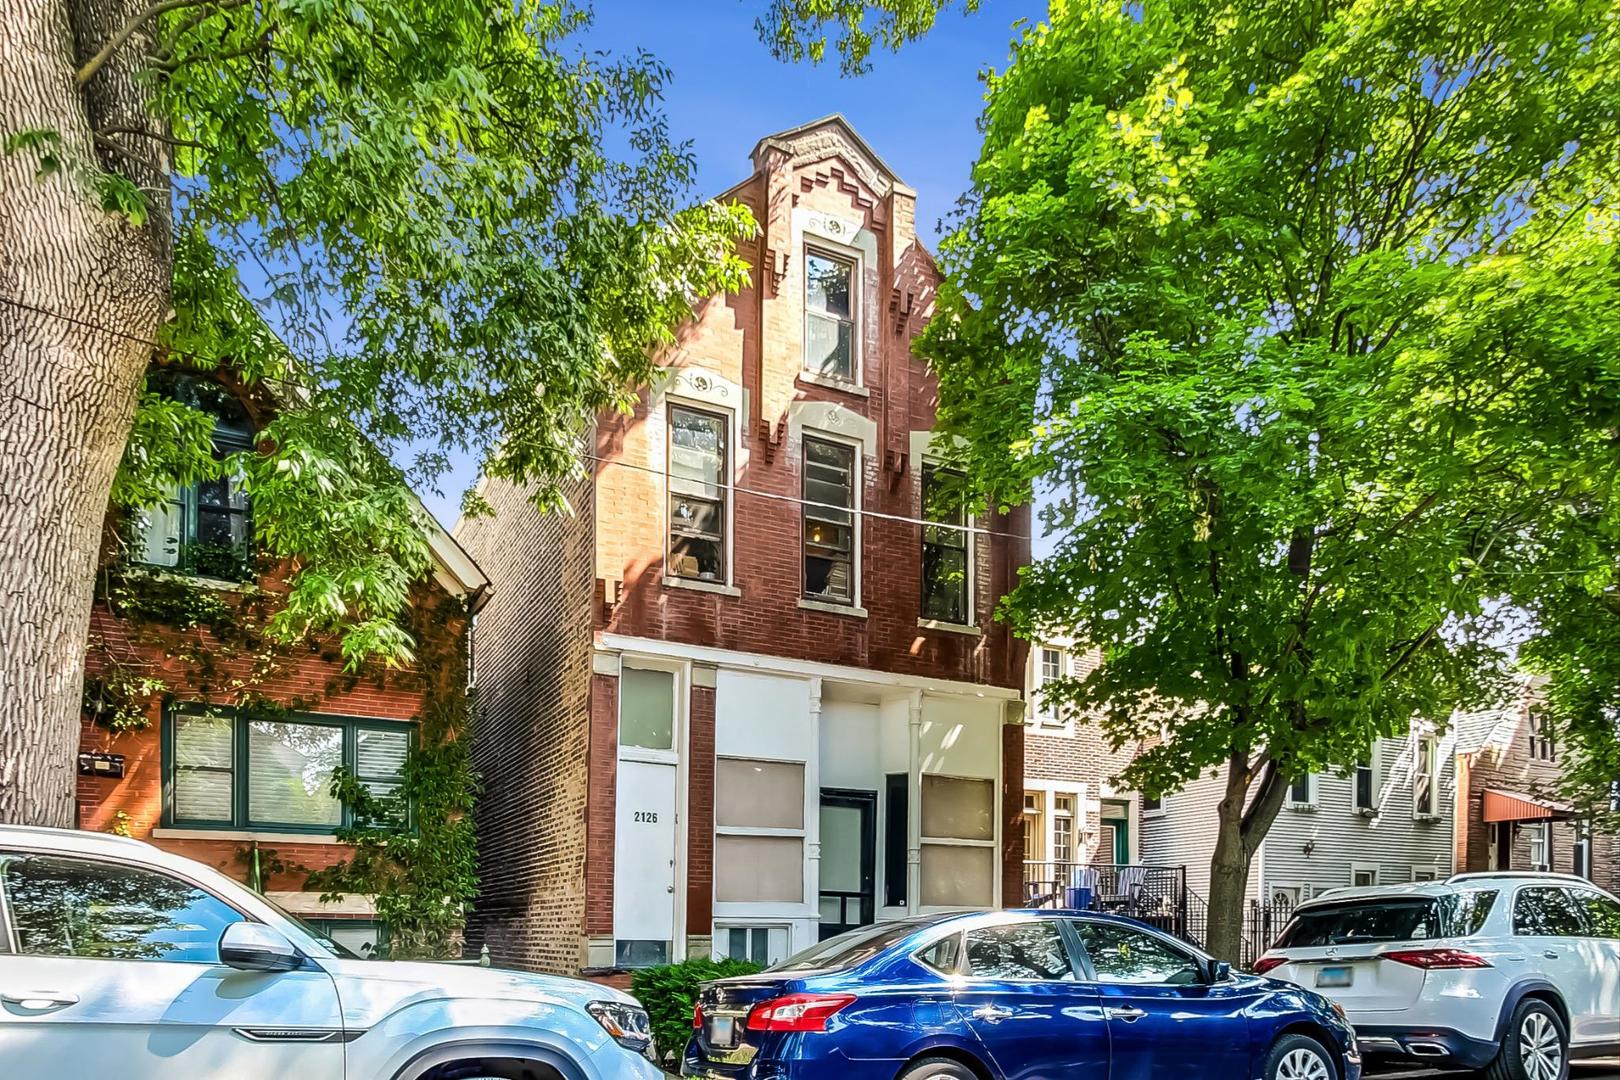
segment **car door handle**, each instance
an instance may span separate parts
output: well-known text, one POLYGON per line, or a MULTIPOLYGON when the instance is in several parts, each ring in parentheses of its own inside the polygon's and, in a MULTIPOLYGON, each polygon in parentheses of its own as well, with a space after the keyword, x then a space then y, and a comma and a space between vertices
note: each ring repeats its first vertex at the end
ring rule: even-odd
POLYGON ((1119 1008, 1108 1009, 1109 1018, 1118 1019, 1128 1023, 1132 1023, 1146 1015, 1144 1010, 1131 1006, 1119 1008))
POLYGON ((973 1011, 972 1016, 977 1019, 993 1023, 1012 1017, 1014 1013, 1012 1009, 991 1005, 987 1005, 973 1011))
POLYGON ((62 991, 40 991, 9 992, 0 993, 0 1002, 33 1012, 46 1012, 55 1011, 78 1003, 80 999, 77 995, 62 991))
POLYGON ((1552 950, 1544 950, 1543 955, 1546 959, 1554 960, 1558 959, 1560 955, 1557 951, 1552 950))

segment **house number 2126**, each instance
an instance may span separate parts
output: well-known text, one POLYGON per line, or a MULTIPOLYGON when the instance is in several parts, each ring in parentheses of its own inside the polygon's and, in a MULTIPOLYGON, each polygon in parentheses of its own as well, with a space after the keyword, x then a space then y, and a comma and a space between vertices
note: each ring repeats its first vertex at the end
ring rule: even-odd
POLYGON ((658 814, 654 811, 634 811, 634 823, 657 823, 658 819, 658 814))

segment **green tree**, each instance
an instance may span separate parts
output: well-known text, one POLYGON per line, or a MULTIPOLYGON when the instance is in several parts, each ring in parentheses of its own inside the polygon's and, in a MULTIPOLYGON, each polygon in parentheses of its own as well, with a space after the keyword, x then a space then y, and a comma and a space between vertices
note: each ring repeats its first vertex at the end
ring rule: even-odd
POLYGON ((1576 0, 1507 8, 1478 0, 1243 4, 1053 0, 1050 21, 1023 34, 1005 72, 988 78, 982 155, 941 257, 949 279, 922 347, 941 376, 941 425, 962 439, 962 463, 993 502, 1016 503, 1043 491, 1055 550, 1029 570, 1003 612, 1025 636, 1061 628, 1104 649, 1104 665, 1051 691, 1063 704, 1097 711, 1111 740, 1149 742, 1124 779, 1152 795, 1224 769, 1210 888, 1210 951, 1235 960, 1251 859, 1297 776, 1352 764, 1376 737, 1403 734, 1416 716, 1444 722, 1457 699, 1483 692, 1501 660, 1494 648, 1497 599, 1559 570, 1557 535, 1578 508, 1612 506, 1615 427, 1599 419, 1615 399, 1616 183, 1620 26, 1607 6, 1576 0))
POLYGON ((765 12, 756 20, 756 30, 778 60, 822 62, 826 57, 827 29, 836 26, 835 49, 840 56, 842 70, 847 74, 866 72, 874 44, 893 50, 922 37, 932 29, 941 11, 957 5, 965 15, 977 12, 983 0, 867 0, 768 0, 765 12))
POLYGON ((398 627, 407 584, 427 566, 422 520, 404 481, 431 482, 454 452, 481 456, 488 471, 555 492, 548 482, 578 466, 577 431, 597 410, 623 405, 693 298, 738 285, 743 268, 732 243, 753 228, 744 210, 688 202, 693 159, 669 138, 658 105, 667 72, 648 54, 609 59, 587 48, 588 5, 572 1, 354 0, 0 0, 0 391, 0 596, 0 820, 71 823, 82 664, 93 577, 110 495, 129 505, 153 500, 170 481, 236 468, 248 478, 259 541, 296 570, 279 632, 343 631, 349 658, 406 659, 412 642, 398 627), (239 379, 282 405, 256 451, 215 463, 205 446, 209 425, 187 406, 141 389, 155 346, 160 364, 205 370, 228 364, 239 379), (413 462, 405 478, 388 461, 413 462))

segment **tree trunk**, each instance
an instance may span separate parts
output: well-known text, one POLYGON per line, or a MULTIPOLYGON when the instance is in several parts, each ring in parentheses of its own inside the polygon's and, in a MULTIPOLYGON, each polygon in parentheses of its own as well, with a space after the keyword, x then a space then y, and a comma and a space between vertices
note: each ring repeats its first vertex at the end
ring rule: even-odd
POLYGON ((85 647, 99 545, 113 478, 127 439, 152 339, 167 308, 171 267, 166 161, 156 140, 140 154, 158 168, 138 168, 94 139, 95 126, 130 126, 153 131, 135 74, 147 45, 138 34, 80 91, 73 83, 78 64, 128 19, 135 6, 120 0, 83 0, 71 9, 61 0, 0 0, 0 136, 33 129, 55 132, 61 169, 41 177, 39 151, 22 150, 0 157, 0 821, 73 826, 85 647), (89 180, 100 169, 122 173, 146 189, 153 210, 144 229, 102 210, 89 180))
POLYGON ((1256 787, 1255 763, 1250 762, 1247 753, 1234 753, 1228 761, 1225 793, 1217 808, 1218 823, 1216 844, 1211 856, 1208 928, 1205 951, 1238 967, 1242 962, 1245 912, 1248 898, 1247 888, 1252 860, 1281 807, 1287 786, 1272 763, 1265 763, 1256 787))

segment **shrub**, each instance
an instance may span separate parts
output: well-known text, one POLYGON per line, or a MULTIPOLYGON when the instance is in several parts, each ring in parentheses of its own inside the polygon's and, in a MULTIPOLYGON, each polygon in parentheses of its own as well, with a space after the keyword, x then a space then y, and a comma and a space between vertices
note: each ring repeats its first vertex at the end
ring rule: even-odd
POLYGON ((752 974, 760 970, 759 964, 737 959, 714 960, 703 958, 687 960, 681 963, 638 969, 631 974, 631 991, 649 1013, 652 1031, 659 1051, 666 1062, 679 1059, 692 1033, 691 1024, 695 1003, 702 983, 729 976, 752 974))

